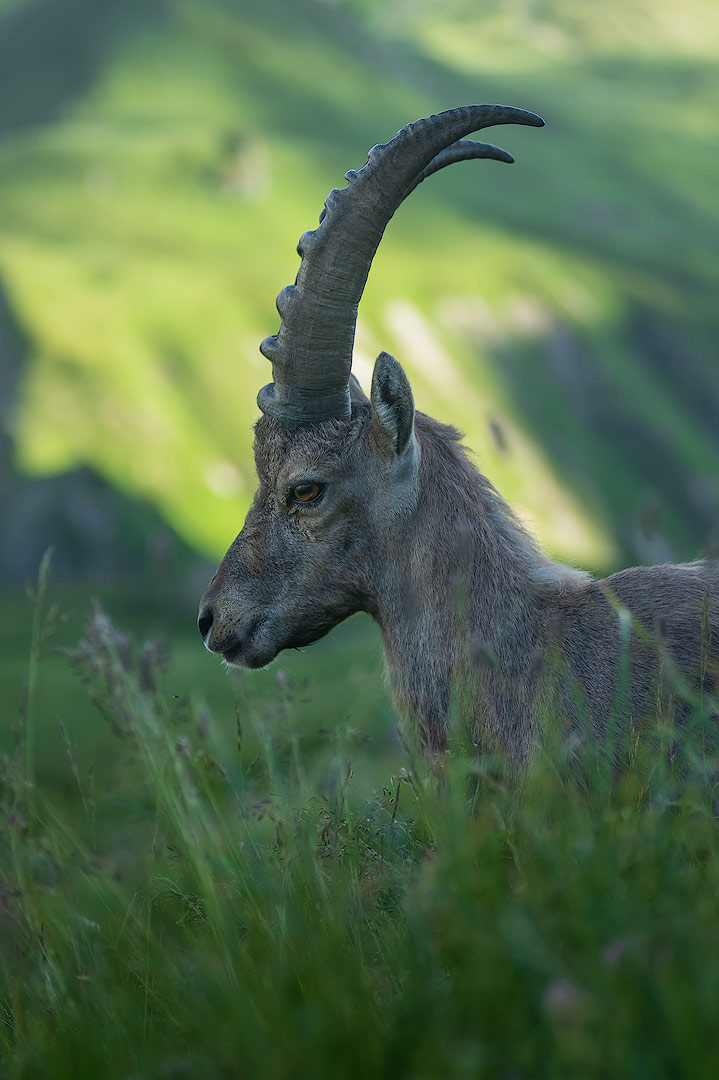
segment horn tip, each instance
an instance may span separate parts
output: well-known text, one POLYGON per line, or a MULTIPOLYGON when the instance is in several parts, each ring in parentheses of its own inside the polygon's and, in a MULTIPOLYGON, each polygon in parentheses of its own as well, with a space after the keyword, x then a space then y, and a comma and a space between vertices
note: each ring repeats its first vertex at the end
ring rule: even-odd
POLYGON ((545 122, 543 118, 537 114, 514 106, 495 105, 488 108, 497 111, 498 117, 504 113, 502 120, 498 118, 494 120, 494 124, 509 123, 514 123, 528 126, 541 127, 545 126, 545 122))

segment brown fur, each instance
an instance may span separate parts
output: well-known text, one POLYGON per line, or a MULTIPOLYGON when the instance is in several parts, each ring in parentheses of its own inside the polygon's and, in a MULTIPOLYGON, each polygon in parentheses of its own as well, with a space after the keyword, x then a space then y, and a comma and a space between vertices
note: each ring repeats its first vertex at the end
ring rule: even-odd
POLYGON ((351 422, 328 421, 293 430, 265 417, 256 428, 256 460, 260 486, 242 531, 226 555, 202 600, 200 623, 207 647, 236 664, 252 667, 268 664, 281 649, 312 642, 355 611, 369 611, 382 629, 390 687, 407 732, 434 752, 446 748, 451 714, 458 710, 478 747, 500 748, 516 766, 526 763, 538 741, 545 712, 555 710, 570 728, 586 723, 600 740, 604 739, 620 682, 621 620, 632 619, 629 680, 624 711, 626 722, 656 715, 658 701, 671 683, 675 700, 714 688, 719 657, 719 572, 714 562, 629 569, 600 581, 546 558, 486 478, 469 461, 456 431, 414 411, 408 382, 397 362, 383 354, 377 361, 371 403, 355 388, 351 422), (317 505, 299 506, 287 501, 294 486, 309 479, 327 485, 317 505))

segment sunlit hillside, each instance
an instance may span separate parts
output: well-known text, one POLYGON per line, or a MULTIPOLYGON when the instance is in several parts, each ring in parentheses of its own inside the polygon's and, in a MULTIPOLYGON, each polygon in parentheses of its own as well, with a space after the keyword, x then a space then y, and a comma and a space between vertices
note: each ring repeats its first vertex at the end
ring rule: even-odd
POLYGON ((355 371, 366 383, 376 351, 387 347, 408 367, 419 407, 463 428, 484 469, 560 555, 598 568, 632 558, 690 557, 707 544, 719 516, 719 395, 716 170, 716 18, 710 5, 691 0, 680 11, 630 0, 607 11, 557 2, 521 5, 420 4, 415 7, 280 0, 170 0, 142 5, 66 0, 65 36, 51 49, 42 26, 49 4, 14 3, 1 18, 0 153, 0 282, 27 346, 13 433, 17 467, 28 474, 58 473, 86 462, 128 494, 148 497, 180 536, 206 553, 220 553, 237 530, 253 488, 251 442, 257 389, 271 376, 257 343, 277 327, 274 296, 297 272, 296 240, 317 219, 325 194, 364 161, 367 149, 419 115, 473 100, 502 101, 540 111, 548 122, 543 131, 506 128, 491 135, 518 158, 515 166, 474 162, 431 178, 400 211, 377 256, 361 311, 355 371))

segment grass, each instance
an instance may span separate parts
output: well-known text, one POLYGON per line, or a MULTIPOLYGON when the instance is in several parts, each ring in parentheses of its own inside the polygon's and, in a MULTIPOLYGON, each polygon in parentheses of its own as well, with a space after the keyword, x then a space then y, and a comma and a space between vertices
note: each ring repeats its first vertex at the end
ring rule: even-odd
POLYGON ((662 716, 654 730, 632 731, 614 769, 588 747, 570 766, 565 747, 552 739, 522 782, 506 780, 491 763, 452 754, 440 785, 418 763, 347 720, 347 675, 326 678, 317 696, 288 674, 266 673, 271 682, 217 712, 172 692, 172 664, 163 647, 119 632, 99 606, 91 615, 81 642, 65 657, 106 728, 110 760, 90 771, 70 713, 55 701, 67 785, 47 784, 35 766, 32 742, 43 727, 38 704, 56 610, 47 606, 42 581, 32 598, 34 622, 28 686, 0 786, 0 1072, 9 1078, 160 1077, 714 1077, 719 1063, 716 1011, 719 859, 713 761, 691 726, 680 736, 662 716), (344 705, 332 706, 335 687, 345 693, 344 705))
MULTIPOLYGON (((67 663, 67 654, 82 636, 90 602, 103 604, 132 636, 145 640, 165 640, 168 644, 168 663, 163 677, 168 697, 185 702, 196 712, 206 711, 224 718, 217 737, 222 739, 223 756, 231 758, 236 744, 234 720, 237 709, 251 712, 259 725, 272 709, 272 701, 293 686, 293 711, 303 728, 309 753, 324 754, 329 730, 353 728, 364 762, 381 760, 388 772, 400 767, 391 706, 381 690, 383 678, 379 632, 367 616, 351 618, 309 652, 286 653, 274 667, 239 679, 219 670, 217 660, 201 648, 195 624, 197 595, 201 594, 204 582, 198 582, 189 601, 175 583, 153 580, 100 581, 82 587, 54 584, 51 591, 53 615, 45 627, 41 678, 35 678, 36 772, 39 785, 64 799, 72 793, 72 776, 58 764, 66 758, 57 716, 61 717, 77 748, 83 771, 91 767, 102 783, 112 781, 117 764, 117 748, 110 732, 99 720, 82 685, 67 663)), ((22 702, 22 685, 26 681, 32 625, 26 594, 9 592, 4 598, 4 617, 0 626, 0 699, 6 704, 0 732, 0 753, 12 752, 12 721, 22 702)))

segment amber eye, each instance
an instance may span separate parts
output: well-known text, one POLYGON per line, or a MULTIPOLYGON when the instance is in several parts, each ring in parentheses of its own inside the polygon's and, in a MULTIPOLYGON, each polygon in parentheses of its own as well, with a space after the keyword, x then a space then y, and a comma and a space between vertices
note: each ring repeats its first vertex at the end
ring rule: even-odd
POLYGON ((305 503, 311 502, 319 496, 321 489, 317 483, 304 483, 296 486, 293 490, 293 497, 298 501, 305 503))

